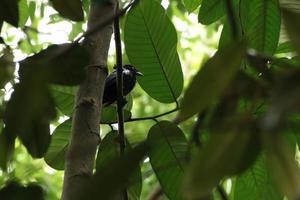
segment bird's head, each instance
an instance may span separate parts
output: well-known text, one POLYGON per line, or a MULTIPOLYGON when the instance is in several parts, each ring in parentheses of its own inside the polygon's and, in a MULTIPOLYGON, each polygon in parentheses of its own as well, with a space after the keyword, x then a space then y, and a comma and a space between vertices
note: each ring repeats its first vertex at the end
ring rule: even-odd
POLYGON ((133 74, 137 76, 143 76, 143 74, 134 67, 131 65, 124 65, 124 69, 127 69, 128 70, 133 74))

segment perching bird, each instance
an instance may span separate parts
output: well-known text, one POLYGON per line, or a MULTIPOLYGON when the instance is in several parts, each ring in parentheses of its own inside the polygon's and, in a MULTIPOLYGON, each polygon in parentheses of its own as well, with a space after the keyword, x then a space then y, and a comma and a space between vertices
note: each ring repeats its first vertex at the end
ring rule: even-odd
MULTIPOLYGON (((102 102, 104 107, 108 106, 117 101, 117 73, 115 69, 105 80, 105 85, 103 97, 103 101, 102 102)), ((144 75, 140 72, 134 67, 130 65, 124 65, 123 70, 123 95, 125 96, 129 94, 133 89, 136 83, 136 77, 138 76, 142 76, 144 75)))

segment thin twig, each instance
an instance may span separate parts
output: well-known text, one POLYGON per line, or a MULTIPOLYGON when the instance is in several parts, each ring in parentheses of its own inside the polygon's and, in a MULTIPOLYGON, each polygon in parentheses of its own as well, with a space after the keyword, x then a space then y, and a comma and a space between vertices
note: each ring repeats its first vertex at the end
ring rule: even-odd
MULTIPOLYGON (((123 105, 124 101, 123 88, 123 77, 122 56, 122 47, 120 33, 119 21, 119 17, 116 17, 114 21, 114 33, 116 52, 116 57, 117 77, 117 104, 118 124, 118 131, 120 147, 120 152, 121 156, 124 155, 125 151, 125 147, 126 143, 125 139, 124 122, 124 114, 123 105)), ((122 193, 122 199, 124 200, 128 200, 128 197, 126 188, 125 188, 122 193)), ((120 10, 119 9, 119 3, 117 3, 116 11, 120 10)))
POLYGON ((217 187, 217 190, 220 195, 222 200, 228 200, 229 199, 226 192, 223 187, 219 184, 217 187))

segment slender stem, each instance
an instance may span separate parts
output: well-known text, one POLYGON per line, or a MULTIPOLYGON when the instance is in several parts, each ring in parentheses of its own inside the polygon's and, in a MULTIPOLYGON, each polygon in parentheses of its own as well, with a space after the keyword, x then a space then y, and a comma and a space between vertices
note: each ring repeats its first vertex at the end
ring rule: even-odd
POLYGON ((236 39, 238 38, 238 32, 237 25, 236 21, 233 7, 232 2, 231 0, 225 0, 228 20, 231 27, 232 35, 233 38, 236 39))
MULTIPOLYGON (((123 91, 123 78, 122 57, 122 47, 120 33, 119 21, 119 17, 116 17, 114 21, 114 33, 116 52, 116 56, 117 76, 117 104, 118 124, 118 130, 120 146, 120 152, 121 156, 124 155, 126 142, 125 136, 124 125, 124 115, 123 104, 124 100, 123 91)), ((122 199, 124 200, 128 200, 128 197, 126 188, 125 188, 122 194, 122 199)), ((120 10, 119 9, 119 5, 117 2, 117 7, 116 11, 120 10)))

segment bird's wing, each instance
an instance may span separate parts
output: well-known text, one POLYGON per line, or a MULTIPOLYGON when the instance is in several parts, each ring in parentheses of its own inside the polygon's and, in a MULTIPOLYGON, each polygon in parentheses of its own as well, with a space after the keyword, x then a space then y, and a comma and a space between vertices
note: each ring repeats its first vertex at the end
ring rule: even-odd
POLYGON ((114 72, 113 72, 106 78, 105 83, 105 88, 110 88, 112 86, 116 85, 116 81, 117 75, 115 70, 114 72))

